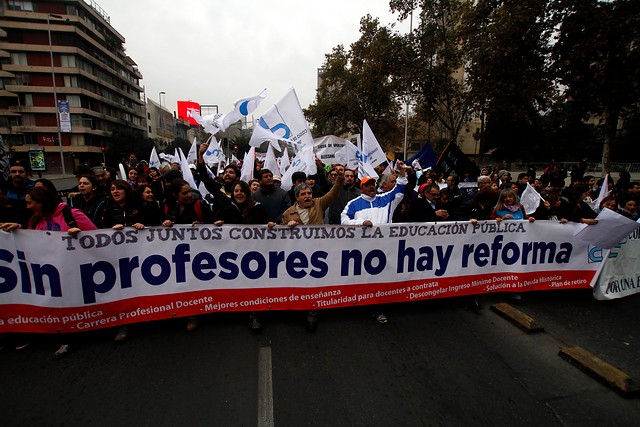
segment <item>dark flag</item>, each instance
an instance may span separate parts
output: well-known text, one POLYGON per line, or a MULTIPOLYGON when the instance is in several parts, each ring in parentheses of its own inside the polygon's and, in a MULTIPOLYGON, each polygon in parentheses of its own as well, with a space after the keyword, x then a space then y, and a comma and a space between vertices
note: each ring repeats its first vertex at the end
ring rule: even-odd
POLYGON ((437 162, 437 166, 443 170, 447 176, 454 173, 462 178, 465 172, 468 172, 470 177, 474 178, 480 176, 480 170, 460 149, 453 141, 450 141, 440 155, 437 162))
POLYGON ((416 154, 405 161, 406 165, 411 165, 417 160, 422 168, 422 169, 426 169, 435 167, 437 162, 437 157, 432 147, 429 142, 425 142, 425 143, 422 147, 416 154))

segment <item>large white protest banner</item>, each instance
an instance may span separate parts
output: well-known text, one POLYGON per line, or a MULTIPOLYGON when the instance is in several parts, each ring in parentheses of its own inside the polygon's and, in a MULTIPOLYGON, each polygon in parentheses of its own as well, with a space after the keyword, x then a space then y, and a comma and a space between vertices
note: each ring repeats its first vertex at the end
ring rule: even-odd
POLYGON ((325 164, 332 164, 341 163, 336 158, 336 153, 344 148, 345 144, 350 143, 349 140, 332 135, 314 138, 314 154, 325 164))
POLYGON ((573 238, 577 224, 561 224, 544 221, 504 221, 500 223, 489 221, 476 224, 451 222, 410 224, 388 224, 370 228, 355 226, 308 226, 304 227, 222 226, 207 225, 115 230, 103 229, 70 236, 66 233, 23 230, 0 234, 0 332, 74 332, 115 326, 129 323, 223 311, 304 310, 409 301, 495 292, 522 292, 536 290, 587 288, 594 282, 601 262, 591 256, 589 244, 573 238))
POLYGON ((624 297, 638 293, 640 293, 640 229, 636 229, 631 233, 615 247, 607 251, 594 248, 592 250, 593 255, 597 257, 606 257, 606 262, 603 267, 598 280, 594 287, 594 297, 599 300, 610 300, 624 297))
POLYGON ((583 225, 583 229, 576 234, 577 238, 584 240, 595 246, 606 249, 610 249, 617 245, 620 241, 639 227, 639 223, 605 207, 596 217, 597 223, 592 225, 583 225))

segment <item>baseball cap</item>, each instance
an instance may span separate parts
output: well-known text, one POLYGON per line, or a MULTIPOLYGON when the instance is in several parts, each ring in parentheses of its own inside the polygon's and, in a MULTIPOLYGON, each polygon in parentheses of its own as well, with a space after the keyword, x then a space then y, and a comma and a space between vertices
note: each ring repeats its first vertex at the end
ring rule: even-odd
POLYGON ((368 177, 364 177, 361 181, 360 186, 361 190, 363 186, 368 183, 373 181, 375 184, 376 179, 372 177, 366 176, 368 177))

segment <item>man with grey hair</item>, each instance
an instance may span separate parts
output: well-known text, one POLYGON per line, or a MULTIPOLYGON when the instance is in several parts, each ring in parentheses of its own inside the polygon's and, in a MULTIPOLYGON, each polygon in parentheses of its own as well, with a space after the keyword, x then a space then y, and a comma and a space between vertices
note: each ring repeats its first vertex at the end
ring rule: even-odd
POLYGON ((324 224, 324 211, 336 201, 344 183, 344 171, 340 171, 331 189, 328 193, 314 200, 312 188, 306 183, 298 184, 294 189, 295 203, 284 212, 282 216, 282 224, 292 227, 299 225, 315 225, 324 224))
POLYGON ((395 175, 391 174, 383 174, 380 178, 378 184, 378 193, 385 193, 390 191, 395 187, 397 179, 395 175))
POLYGON ((485 175, 482 175, 477 178, 477 182, 478 190, 479 191, 485 188, 490 188, 492 183, 492 181, 490 177, 485 175))

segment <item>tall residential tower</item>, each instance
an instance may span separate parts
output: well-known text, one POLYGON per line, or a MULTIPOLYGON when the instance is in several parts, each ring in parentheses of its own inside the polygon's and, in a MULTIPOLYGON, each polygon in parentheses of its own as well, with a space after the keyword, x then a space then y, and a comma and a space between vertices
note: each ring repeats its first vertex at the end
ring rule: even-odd
POLYGON ((143 90, 139 82, 142 76, 133 60, 125 53, 124 38, 110 24, 110 18, 95 1, 69 0, 48 1, 42 0, 0 0, 0 133, 7 147, 17 154, 39 147, 44 148, 48 172, 59 173, 65 169, 69 175, 77 163, 99 164, 102 160, 102 149, 113 132, 126 131, 146 136, 147 129, 143 90), (64 158, 64 169, 60 159, 64 158))

